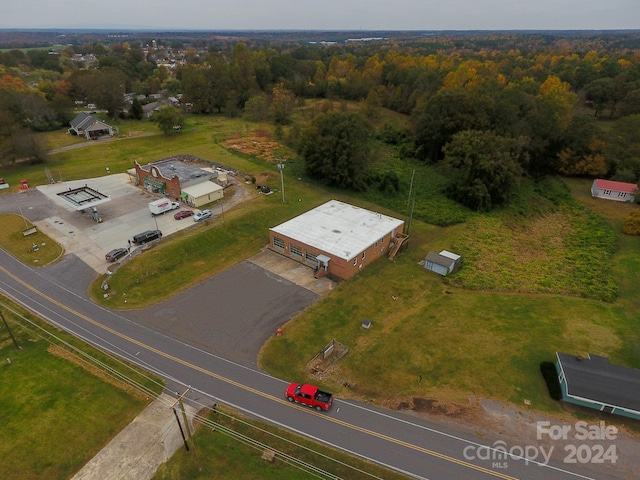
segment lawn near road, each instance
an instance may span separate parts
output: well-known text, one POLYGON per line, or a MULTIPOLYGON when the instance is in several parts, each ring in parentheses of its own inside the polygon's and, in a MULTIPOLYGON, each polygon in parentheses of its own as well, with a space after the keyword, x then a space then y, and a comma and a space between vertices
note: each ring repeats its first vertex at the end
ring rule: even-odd
MULTIPOLYGON (((613 363, 640 368, 639 297, 637 286, 640 279, 640 238, 625 236, 620 229, 622 219, 639 206, 614 202, 579 203, 574 200, 593 200, 580 194, 589 188, 588 181, 567 181, 570 195, 542 214, 525 217, 511 211, 471 216, 466 223, 444 228, 414 221, 408 249, 394 262, 380 260, 354 278, 337 286, 323 301, 312 306, 285 326, 281 337, 271 339, 263 349, 259 365, 274 375, 295 380, 312 377, 305 364, 334 338, 349 347, 348 354, 315 382, 338 394, 395 408, 424 409, 436 413, 475 415, 479 398, 491 399, 515 405, 517 409, 540 410, 552 415, 566 415, 560 402, 551 400, 539 371, 541 361, 554 361, 556 351, 585 356, 590 353, 607 356, 613 363), (448 279, 424 270, 420 264, 427 252, 448 249, 464 256, 463 270, 448 279), (365 318, 373 323, 370 329, 360 327, 365 318)), ((543 201, 538 195, 532 195, 530 204, 543 201)))
POLYGON ((153 388, 160 389, 156 385, 98 352, 35 318, 8 300, 0 297, 0 308, 21 350, 17 349, 3 326, 0 332, 0 354, 3 361, 0 365, 2 407, 0 411, 0 455, 3 460, 0 464, 0 478, 15 480, 64 480, 70 478, 149 403, 150 397, 124 384, 91 365, 86 358, 98 358, 130 377, 135 377, 153 388), (87 353, 82 358, 71 345, 87 353))

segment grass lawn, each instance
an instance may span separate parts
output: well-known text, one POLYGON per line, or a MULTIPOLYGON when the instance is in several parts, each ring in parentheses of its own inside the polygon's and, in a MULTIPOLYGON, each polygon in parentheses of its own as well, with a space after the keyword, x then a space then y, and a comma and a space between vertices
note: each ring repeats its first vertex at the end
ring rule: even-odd
POLYGON ((21 348, 17 350, 3 326, 0 337, 1 373, 0 392, 3 407, 0 411, 0 454, 5 461, 0 462, 0 478, 16 480, 45 479, 68 479, 74 474, 149 403, 147 396, 108 375, 83 359, 78 358, 73 350, 62 342, 68 342, 95 358, 105 362, 117 370, 159 392, 160 387, 139 374, 49 325, 42 322, 4 298, 0 298, 0 307, 21 348))
MULTIPOLYGON (((371 191, 358 197, 308 183, 295 157, 284 171, 287 203, 281 203, 279 195, 261 196, 200 229, 175 235, 119 270, 109 279, 113 289, 126 294, 128 308, 137 308, 168 297, 254 254, 268 243, 267 229, 333 197, 404 218, 409 211, 408 188, 416 192, 409 248, 395 263, 382 260, 347 282, 343 282, 322 301, 290 322, 283 337, 271 341, 262 352, 261 367, 283 378, 306 378, 307 353, 318 351, 333 338, 349 346, 350 352, 323 382, 340 395, 370 399, 391 406, 412 402, 412 398, 431 398, 463 403, 470 395, 518 403, 531 399, 533 408, 560 412, 561 406, 547 397, 538 369, 540 361, 553 360, 555 351, 603 354, 624 365, 638 366, 640 338, 632 326, 639 320, 636 310, 627 308, 638 300, 633 285, 637 285, 638 239, 621 236, 622 212, 634 205, 591 204, 586 180, 524 182, 520 194, 509 208, 486 215, 475 214, 446 199, 441 192, 445 182, 435 167, 399 160, 389 153, 385 162, 376 166, 380 173, 392 169, 400 179, 400 191, 394 194, 371 191), (449 249, 464 256, 465 268, 448 280, 426 271, 419 264, 429 250, 449 249), (358 326, 364 317, 373 321, 373 328, 365 332, 358 326)), ((82 167, 88 149, 69 150, 60 161, 74 178, 99 174, 108 162, 112 172, 129 168, 133 158, 146 163, 174 152, 188 153, 225 164, 278 187, 278 171, 259 145, 270 138, 267 127, 216 117, 189 117, 188 126, 180 135, 133 138, 89 148, 106 158, 82 167), (238 147, 249 138, 259 146, 250 154, 238 147)), ((120 296, 103 299, 97 282, 91 287, 96 301, 114 309, 126 307, 120 296)))
MULTIPOLYGON (((560 411, 560 405, 549 399, 538 371, 540 361, 553 359, 556 350, 574 353, 607 353, 613 360, 628 364, 629 356, 624 354, 631 336, 637 342, 638 336, 632 329, 638 318, 637 311, 621 318, 619 305, 567 296, 502 293, 466 290, 448 285, 438 276, 424 270, 418 263, 424 257, 424 249, 415 247, 417 237, 432 235, 428 226, 424 232, 417 231, 408 251, 394 263, 381 261, 332 291, 325 300, 313 306, 285 326, 283 336, 270 341, 262 351, 261 366, 276 376, 295 379, 309 377, 305 366, 312 352, 317 352, 333 338, 349 346, 349 353, 323 381, 327 387, 343 395, 374 401, 393 407, 417 397, 464 403, 470 395, 522 404, 524 399, 532 400, 533 408, 560 411), (372 320, 372 327, 366 331, 360 327, 362 319, 372 320)), ((638 366, 637 351, 633 365, 638 366)))
POLYGON ((25 264, 33 266, 44 266, 58 259, 64 252, 62 247, 56 242, 40 231, 24 236, 23 232, 32 228, 32 224, 22 217, 18 215, 6 214, 8 215, 0 215, 2 226, 0 230, 0 245, 12 255, 21 261, 25 264), (34 244, 38 246, 37 251, 33 247, 34 244))
POLYGON ((314 478, 347 478, 351 480, 378 478, 393 480, 405 479, 406 477, 343 453, 315 443, 269 425, 244 419, 235 412, 225 409, 218 409, 218 414, 211 414, 198 423, 194 437, 196 455, 182 448, 165 464, 161 466, 154 477, 154 480, 204 480, 225 479, 252 480, 258 478, 268 480, 292 480, 314 478), (267 447, 328 472, 326 476, 316 471, 294 467, 282 454, 272 463, 260 458, 267 447))

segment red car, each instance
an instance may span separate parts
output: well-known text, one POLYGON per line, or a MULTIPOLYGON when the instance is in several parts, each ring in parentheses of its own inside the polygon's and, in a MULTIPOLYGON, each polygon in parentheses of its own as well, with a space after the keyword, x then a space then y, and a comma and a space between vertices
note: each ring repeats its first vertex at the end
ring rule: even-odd
POLYGON ((306 405, 319 411, 324 410, 329 410, 333 401, 333 395, 330 393, 322 391, 317 387, 312 385, 306 384, 291 383, 288 387, 285 393, 285 397, 291 402, 294 402, 306 405))
POLYGON ((174 214, 174 218, 177 220, 178 220, 189 217, 194 215, 194 212, 190 210, 182 210, 174 214))

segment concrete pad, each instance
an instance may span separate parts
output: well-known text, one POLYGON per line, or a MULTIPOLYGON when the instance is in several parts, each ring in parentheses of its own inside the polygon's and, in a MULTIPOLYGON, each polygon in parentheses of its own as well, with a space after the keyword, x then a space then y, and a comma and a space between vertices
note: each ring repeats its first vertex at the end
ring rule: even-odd
POLYGON ((164 236, 194 225, 190 219, 175 221, 172 212, 154 218, 149 211, 147 203, 159 198, 131 184, 128 173, 109 175, 92 179, 64 182, 48 185, 38 186, 37 190, 45 195, 56 207, 52 216, 33 222, 36 226, 59 242, 67 252, 72 252, 85 262, 99 274, 105 273, 110 264, 104 258, 106 253, 115 248, 127 247, 127 241, 136 234, 146 230, 160 229, 164 236), (102 223, 96 223, 89 212, 81 213, 56 194, 67 190, 81 187, 86 185, 110 197, 111 201, 98 206, 98 213, 102 219, 102 223))
MULTIPOLYGON (((125 428, 75 475, 71 480, 148 480, 153 477, 158 467, 169 459, 178 449, 184 445, 178 424, 171 408, 175 403, 175 399, 168 395, 162 394, 125 428)), ((185 410, 193 432, 192 418, 197 413, 195 409, 185 404, 185 410)), ((180 421, 184 421, 177 405, 180 421)))
POLYGON ((335 287, 335 282, 326 277, 314 278, 313 269, 285 256, 268 249, 248 259, 248 261, 282 277, 319 295, 325 295, 335 287))

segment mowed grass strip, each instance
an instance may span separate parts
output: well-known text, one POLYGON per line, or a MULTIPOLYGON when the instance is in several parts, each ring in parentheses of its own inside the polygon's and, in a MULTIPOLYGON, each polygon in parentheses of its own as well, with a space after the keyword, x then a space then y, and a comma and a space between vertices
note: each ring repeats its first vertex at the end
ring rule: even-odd
POLYGON ((99 370, 78 359, 68 347, 59 344, 52 334, 43 339, 44 332, 32 327, 24 328, 25 322, 21 317, 28 318, 59 337, 77 345, 90 355, 98 357, 126 375, 146 383, 160 392, 161 387, 117 363, 112 362, 99 352, 44 323, 2 297, 0 307, 21 348, 17 350, 3 326, 0 337, 0 354, 3 361, 0 365, 2 409, 0 409, 0 454, 4 461, 0 462, 0 478, 16 480, 57 479, 69 479, 150 402, 148 398, 99 370))
POLYGON ((167 463, 162 465, 154 476, 154 480, 196 480, 225 479, 252 480, 258 478, 268 480, 299 480, 311 478, 340 478, 354 480, 369 480, 373 478, 383 478, 389 480, 401 480, 407 477, 344 453, 313 442, 267 424, 243 418, 236 412, 223 408, 216 414, 211 414, 202 422, 198 423, 193 440, 195 445, 196 453, 181 448, 167 463), (267 448, 276 450, 329 473, 325 475, 318 471, 301 469, 290 465, 290 461, 277 454, 273 463, 260 457, 267 448), (229 429, 236 433, 241 439, 226 433, 229 429), (257 446, 252 442, 259 442, 264 446, 257 446))

